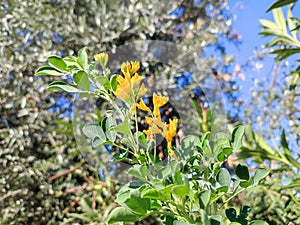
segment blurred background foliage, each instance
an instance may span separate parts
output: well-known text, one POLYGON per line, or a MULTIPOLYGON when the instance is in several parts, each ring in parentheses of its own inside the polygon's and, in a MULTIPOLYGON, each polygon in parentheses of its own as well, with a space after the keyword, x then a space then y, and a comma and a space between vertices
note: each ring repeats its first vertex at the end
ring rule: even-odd
MULTIPOLYGON (((98 172, 97 167, 86 164, 73 138, 71 121, 73 96, 62 92, 50 94, 45 88, 50 78, 33 78, 34 70, 44 64, 48 55, 53 54, 63 56, 75 54, 81 48, 87 45, 90 56, 103 51, 109 51, 121 45, 137 40, 157 40, 170 41, 194 49, 210 68, 218 81, 227 99, 228 121, 234 125, 242 121, 250 121, 244 149, 238 156, 241 160, 251 158, 273 170, 273 174, 266 182, 266 188, 253 191, 253 197, 246 203, 255 207, 253 218, 266 220, 272 224, 285 224, 289 222, 299 224, 299 122, 299 93, 298 82, 291 90, 290 76, 299 77, 299 70, 274 67, 274 80, 272 86, 261 83, 254 88, 250 105, 244 108, 235 79, 240 71, 239 67, 233 68, 235 58, 226 51, 225 43, 229 42, 240 45, 240 37, 232 27, 233 17, 230 12, 227 0, 204 0, 200 1, 184 0, 177 1, 139 0, 124 0, 120 1, 106 0, 45 0, 37 1, 3 0, 0 4, 0 83, 1 89, 0 120, 0 224, 103 224, 110 210, 115 206, 113 202, 118 185, 110 181, 109 177, 104 177, 98 172), (208 47, 214 49, 215 54, 211 57, 205 57, 205 51, 208 47), (283 116, 288 122, 280 123, 283 116)), ((281 50, 287 47, 293 48, 293 43, 279 40, 266 46, 266 54, 275 47, 281 50)), ((285 64, 286 57, 278 55, 276 65, 285 64)), ((298 28, 296 35, 299 35, 299 21, 294 20, 294 25, 298 28)), ((142 223, 157 224, 154 218, 142 223)), ((232 166, 236 163, 236 159, 227 163, 232 166)), ((294 68, 298 64, 294 61, 294 68)))

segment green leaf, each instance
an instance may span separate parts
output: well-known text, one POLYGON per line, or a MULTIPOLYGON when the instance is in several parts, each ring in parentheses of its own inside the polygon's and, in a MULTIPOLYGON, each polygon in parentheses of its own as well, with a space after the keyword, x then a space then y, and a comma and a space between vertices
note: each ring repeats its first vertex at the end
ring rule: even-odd
POLYGON ((242 225, 240 223, 236 222, 232 222, 228 225, 242 225))
POLYGON ((199 196, 199 200, 201 209, 205 209, 210 201, 211 193, 211 191, 209 190, 205 190, 207 191, 200 192, 199 196))
POLYGON ((245 188, 249 187, 253 182, 252 183, 252 179, 248 179, 250 180, 246 180, 240 181, 240 185, 239 183, 240 187, 245 188))
POLYGON ((201 142, 198 136, 192 135, 187 135, 182 141, 182 149, 184 150, 189 149, 193 150, 195 149, 191 146, 197 147, 201 147, 201 142))
POLYGON ((300 80, 300 75, 298 71, 295 75, 294 73, 292 80, 291 79, 289 90, 294 90, 297 86, 300 80))
POLYGON ((237 217, 237 213, 235 209, 234 208, 230 208, 225 210, 226 216, 231 222, 235 222, 237 217))
POLYGON ((203 148, 203 155, 208 158, 211 158, 212 156, 212 151, 210 145, 209 140, 205 139, 207 140, 204 140, 202 144, 203 148))
POLYGON ((298 0, 278 0, 268 8, 266 12, 268 12, 274 9, 290 4, 294 3, 298 0))
POLYGON ((128 199, 124 201, 124 204, 134 213, 140 215, 145 215, 150 208, 150 200, 148 199, 144 199, 140 197, 140 192, 137 190, 132 190, 128 199))
POLYGON ((67 71, 67 65, 61 57, 54 55, 50 56, 47 59, 51 66, 52 66, 61 71, 67 71))
POLYGON ((118 85, 118 81, 116 80, 119 75, 115 74, 110 78, 110 84, 112 91, 116 91, 118 85))
POLYGON ((199 138, 199 137, 192 135, 188 135, 182 140, 181 144, 181 148, 179 152, 178 153, 179 158, 180 158, 187 161, 188 160, 196 153, 195 151, 196 149, 194 148, 198 147, 201 148, 201 142, 199 138))
MULTIPOLYGON (((202 144, 205 140, 209 140, 209 139, 211 135, 211 133, 210 132, 206 132, 202 137, 201 140, 202 144)), ((202 146, 203 148, 203 145, 202 146)))
POLYGON ((75 87, 62 81, 55 81, 49 84, 47 89, 51 91, 56 90, 61 90, 72 93, 80 91, 75 87))
POLYGON ((38 68, 35 73, 35 76, 64 76, 65 74, 58 70, 50 66, 43 66, 39 68, 38 68))
POLYGON ((189 195, 189 186, 185 184, 181 184, 183 185, 177 185, 173 186, 172 191, 172 193, 178 196, 182 196, 181 197, 189 195))
POLYGON ((210 225, 221 225, 222 221, 222 216, 218 215, 213 215, 212 217, 211 215, 210 221, 210 225))
POLYGON ((216 155, 217 154, 222 150, 222 148, 226 147, 230 147, 230 144, 228 138, 220 138, 216 140, 213 145, 213 151, 216 155))
POLYGON ((106 137, 103 130, 102 129, 99 125, 95 124, 87 124, 82 128, 82 132, 83 132, 85 136, 91 139, 92 139, 92 146, 93 144, 93 147, 103 143, 106 141, 106 137), (103 141, 102 142, 102 143, 99 142, 103 141), (95 143, 93 143, 93 142, 97 142, 95 143))
POLYGON ((217 179, 216 177, 218 183, 222 186, 220 187, 226 187, 227 187, 227 189, 230 184, 231 178, 230 174, 227 169, 223 168, 221 168, 217 175, 217 179))
POLYGON ((251 224, 248 225, 269 225, 269 224, 261 220, 255 220, 249 223, 251 224))
POLYGON ((102 86, 107 90, 110 90, 111 88, 110 82, 107 77, 101 76, 102 77, 97 77, 97 83, 98 81, 101 85, 102 86))
POLYGON ((134 165, 134 167, 132 167, 128 170, 128 174, 133 176, 145 182, 147 182, 147 166, 143 164, 144 165, 134 165))
POLYGON ((247 218, 251 210, 251 207, 246 205, 242 205, 240 209, 240 213, 239 217, 246 218, 247 218))
POLYGON ((98 137, 96 137, 92 139, 92 147, 94 148, 98 147, 98 146, 103 144, 105 141, 104 141, 98 137))
POLYGON ((152 198, 151 203, 151 211, 154 210, 156 211, 162 208, 162 202, 159 200, 153 200, 152 198))
POLYGON ((80 49, 78 53, 79 60, 79 64, 80 64, 83 70, 87 70, 88 68, 88 56, 86 51, 86 47, 85 47, 81 49, 80 49))
POLYGON ((87 74, 82 70, 81 70, 77 72, 73 75, 73 79, 74 81, 78 86, 79 87, 87 91, 91 90, 90 89, 90 82, 87 74))
POLYGON ((143 191, 141 195, 143 199, 144 198, 155 199, 163 201, 171 199, 170 198, 170 193, 169 195, 156 190, 157 189, 152 188, 151 189, 147 189, 144 191, 143 191))
POLYGON ((285 153, 290 154, 290 152, 287 140, 286 139, 285 131, 283 128, 281 135, 281 144, 284 149, 285 153))
POLYGON ((273 150, 268 144, 266 141, 267 140, 265 140, 256 133, 253 132, 253 134, 256 144, 265 151, 269 154, 272 155, 274 155, 274 151, 273 150))
POLYGON ((114 142, 116 139, 116 133, 117 132, 111 131, 111 127, 114 127, 116 124, 116 119, 115 121, 114 117, 106 117, 104 119, 103 117, 102 123, 101 121, 102 125, 103 129, 104 127, 105 134, 108 140, 112 142, 114 142))
POLYGON ((78 70, 82 69, 80 65, 77 63, 76 58, 77 57, 72 56, 68 56, 63 58, 64 61, 67 65, 67 70, 69 71, 73 69, 80 69, 78 70))
POLYGON ((120 204, 124 203, 124 201, 128 199, 130 196, 130 190, 128 190, 128 186, 126 185, 122 187, 125 189, 121 189, 119 192, 118 194, 117 192, 117 197, 116 202, 120 204))
POLYGON ((263 168, 258 168, 255 173, 253 177, 253 185, 256 185, 269 174, 269 171, 267 169, 263 168))
POLYGON ((134 144, 132 140, 128 138, 122 138, 120 141, 120 143, 127 146, 128 147, 134 148, 134 144))
POLYGON ((287 28, 286 27, 285 19, 281 8, 277 8, 273 10, 272 10, 274 18, 274 19, 276 23, 280 28, 282 32, 286 32, 287 28))
POLYGON ((279 30, 279 27, 274 22, 267 20, 262 19, 258 21, 265 27, 275 30, 279 30))
POLYGON ((236 168, 235 171, 236 174, 239 179, 248 181, 250 178, 248 167, 244 165, 239 164, 236 168))
POLYGON ((229 147, 225 147, 225 149, 224 147, 218 155, 217 158, 220 162, 224 162, 231 154, 233 152, 233 148, 229 147))
POLYGON ((147 148, 148 144, 147 143, 147 139, 144 133, 139 131, 135 133, 134 136, 136 138, 137 138, 139 143, 142 147, 147 148))
POLYGON ((201 209, 200 208, 201 221, 201 225, 210 225, 210 220, 209 222, 208 216, 205 210, 201 209))
POLYGON ((140 216, 132 212, 128 209, 124 207, 118 207, 114 209, 113 209, 108 218, 107 222, 108 224, 112 224, 118 222, 134 222, 139 220, 140 216))
POLYGON ((128 135, 130 135, 131 131, 130 126, 128 119, 129 118, 125 118, 124 122, 119 125, 115 126, 116 127, 111 127, 110 130, 113 131, 121 133, 128 135))
POLYGON ((244 130, 245 130, 244 126, 239 126, 235 128, 232 133, 232 141, 234 149, 235 150, 239 150, 241 148, 242 144, 242 142, 244 134, 244 130))
MULTIPOLYGON (((300 53, 300 48, 285 48, 283 49, 278 49, 271 52, 271 54, 276 54, 278 59, 281 60, 285 59, 291 56, 291 55, 298 54, 300 53)), ((294 45, 294 43, 291 44, 294 45)), ((279 40, 281 40, 280 38, 279 40)))
POLYGON ((287 23, 289 27, 289 29, 294 39, 297 39, 297 33, 295 29, 296 27, 294 21, 291 19, 293 18, 292 9, 289 7, 287 11, 287 23))

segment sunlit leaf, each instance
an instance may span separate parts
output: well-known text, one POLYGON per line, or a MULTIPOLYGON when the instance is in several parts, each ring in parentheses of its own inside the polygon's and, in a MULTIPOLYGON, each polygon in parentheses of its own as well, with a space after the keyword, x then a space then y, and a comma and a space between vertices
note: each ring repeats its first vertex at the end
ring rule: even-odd
POLYGON ((38 68, 35 73, 35 76, 62 76, 66 75, 62 72, 50 66, 43 66, 39 68, 38 68))
POLYGON ((81 49, 80 49, 78 53, 79 61, 79 63, 82 67, 82 69, 87 70, 88 68, 88 56, 86 50, 87 48, 85 47, 81 49))
POLYGON ((61 90, 72 93, 74 92, 78 92, 79 91, 78 88, 72 85, 66 83, 62 81, 55 81, 49 84, 47 89, 52 91, 57 90, 61 90))
POLYGON ((140 216, 132 212, 128 209, 124 207, 118 207, 114 209, 112 209, 114 210, 110 213, 108 218, 107 221, 108 224, 113 224, 117 222, 134 222, 139 220, 140 216))
POLYGON ((73 74, 73 79, 74 81, 78 86, 79 87, 87 91, 91 90, 90 89, 90 82, 88 78, 88 75, 83 71, 81 70, 73 74))
POLYGON ((61 71, 67 71, 67 65, 62 58, 58 56, 52 55, 53 56, 49 56, 47 59, 51 66, 52 66, 61 71))
POLYGON ((278 0, 270 6, 267 10, 267 12, 268 12, 274 9, 279 8, 283 6, 297 2, 297 0, 278 0))

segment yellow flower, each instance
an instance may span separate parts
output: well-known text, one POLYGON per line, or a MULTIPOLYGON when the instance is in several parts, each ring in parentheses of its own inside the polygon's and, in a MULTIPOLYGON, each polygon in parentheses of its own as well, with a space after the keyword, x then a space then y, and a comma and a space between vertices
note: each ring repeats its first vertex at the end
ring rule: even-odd
POLYGON ((135 73, 139 70, 140 66, 140 63, 138 62, 125 62, 127 63, 123 63, 121 66, 121 70, 123 73, 124 74, 129 73, 131 75, 135 73))
POLYGON ((151 131, 149 130, 143 130, 143 133, 145 133, 147 137, 147 141, 149 141, 151 138, 151 131))
POLYGON ((133 88, 137 88, 135 87, 139 86, 140 83, 143 78, 143 77, 139 75, 136 73, 135 74, 135 75, 131 77, 131 82, 133 86, 133 88))
POLYGON ((176 134, 178 119, 169 119, 169 124, 167 124, 161 121, 161 118, 157 118, 145 117, 147 125, 148 123, 149 125, 149 130, 153 131, 151 132, 156 134, 160 134, 167 140, 168 148, 169 149, 170 149, 172 145, 172 140, 176 135, 176 134))
POLYGON ((130 62, 124 62, 126 63, 122 63, 121 68, 122 73, 124 74, 129 73, 130 69, 131 69, 131 65, 130 62))
MULTIPOLYGON (((172 147, 172 141, 176 134, 178 119, 169 119, 169 124, 164 123, 161 119, 160 111, 159 108, 166 104, 169 100, 167 96, 156 95, 154 92, 153 97, 153 102, 154 108, 152 114, 153 112, 153 117, 145 117, 146 122, 149 126, 149 129, 143 132, 147 135, 147 139, 152 134, 160 134, 165 138, 167 142, 167 146, 169 155, 175 159, 177 162, 178 158, 175 152, 171 149, 172 147)), ((141 99, 140 103, 137 104, 137 107, 142 110, 150 112, 150 109, 144 103, 142 99, 141 99)))
POLYGON ((154 125, 159 127, 163 130, 165 125, 161 120, 161 118, 155 118, 147 117, 146 115, 145 119, 147 124, 150 124, 148 125, 152 126, 154 125))
POLYGON ((178 121, 178 119, 174 119, 174 120, 169 119, 169 124, 166 125, 164 131, 163 135, 166 139, 168 144, 168 148, 171 148, 172 142, 173 137, 176 135, 176 129, 178 121))
MULTIPOLYGON (((138 71, 139 67, 139 62, 126 62, 121 65, 121 69, 124 75, 124 78, 122 75, 118 75, 117 79, 116 80, 118 81, 118 85, 116 91, 114 91, 114 94, 119 98, 125 101, 130 99, 132 95, 132 94, 136 93, 137 88, 140 84, 143 78, 143 77, 137 74, 136 72, 138 71), (134 74, 133 76, 131 75, 134 74)), ((145 93, 146 88, 145 88, 143 84, 140 89, 142 89, 142 94, 145 93)))
POLYGON ((153 118, 146 116, 145 119, 147 124, 152 125, 153 119, 153 118))
POLYGON ((160 127, 156 126, 158 125, 152 124, 149 129, 150 129, 153 134, 161 134, 162 132, 162 130, 158 128, 160 127))
POLYGON ((143 100, 142 98, 139 103, 135 104, 137 105, 135 106, 141 110, 151 112, 150 108, 147 106, 146 105, 143 100))
POLYGON ((152 133, 157 134, 162 134, 163 127, 164 125, 162 121, 160 121, 159 123, 158 118, 154 118, 148 117, 146 115, 145 119, 147 124, 149 124, 149 129, 152 133))
POLYGON ((160 118, 161 117, 159 108, 164 105, 169 101, 168 97, 159 95, 156 95, 154 92, 153 97, 153 103, 154 107, 153 111, 153 115, 160 118))
POLYGON ((131 62, 131 73, 136 73, 140 68, 140 62, 131 62))
POLYGON ((105 67, 108 61, 108 54, 104 52, 101 53, 96 55, 94 55, 95 62, 96 61, 98 61, 102 67, 105 67))
POLYGON ((134 104, 131 109, 131 115, 134 116, 135 116, 136 112, 136 110, 137 104, 134 104))
POLYGON ((138 92, 138 98, 144 96, 146 94, 147 90, 148 89, 144 87, 146 86, 142 83, 140 88, 138 92))
POLYGON ((154 92, 153 97, 153 102, 154 106, 160 107, 164 105, 169 101, 168 97, 159 95, 156 95, 154 92))
POLYGON ((114 93, 117 97, 124 100, 128 100, 130 99, 130 95, 132 91, 132 89, 130 79, 129 80, 125 77, 124 79, 121 75, 117 75, 119 76, 116 79, 118 82, 119 83, 115 92, 114 93))

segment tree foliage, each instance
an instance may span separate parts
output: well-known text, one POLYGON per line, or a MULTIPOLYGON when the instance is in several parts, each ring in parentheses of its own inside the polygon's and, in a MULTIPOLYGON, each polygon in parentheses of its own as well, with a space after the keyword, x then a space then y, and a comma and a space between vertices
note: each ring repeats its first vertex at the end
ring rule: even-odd
POLYGON ((254 214, 254 218, 267 220, 270 224, 299 224, 300 213, 299 206, 300 198, 299 193, 300 181, 299 172, 300 166, 299 161, 300 157, 299 146, 300 142, 299 135, 299 59, 296 57, 299 52, 299 19, 293 15, 296 1, 277 1, 267 10, 273 12, 274 21, 264 20, 260 20, 262 27, 261 35, 272 38, 266 45, 266 50, 275 55, 275 59, 271 84, 258 81, 252 92, 251 103, 245 111, 246 118, 248 119, 248 124, 246 140, 243 144, 242 150, 239 155, 241 159, 249 159, 263 165, 272 171, 272 176, 266 180, 266 187, 263 189, 255 189, 252 193, 248 193, 247 197, 253 196, 253 200, 257 206, 254 214))
MULTIPOLYGON (((26 1, 14 0, 3 0, 0 7, 0 43, 1 67, 0 71, 1 99, 0 111, 1 119, 0 131, 1 143, 0 157, 1 175, 1 222, 9 224, 27 224, 31 223, 48 224, 56 224, 64 218, 68 217, 67 223, 84 220, 85 216, 81 217, 76 214, 65 214, 69 212, 84 212, 86 216, 90 211, 84 206, 84 202, 78 203, 78 197, 82 199, 86 196, 89 207, 102 213, 96 219, 100 224, 105 214, 102 210, 107 206, 91 200, 93 191, 99 181, 97 180, 89 191, 66 192, 71 187, 82 184, 82 180, 92 174, 91 169, 82 168, 75 170, 79 174, 63 176, 51 181, 47 179, 56 174, 70 169, 77 163, 81 163, 81 156, 77 153, 66 116, 70 115, 72 95, 50 94, 45 91, 44 83, 51 82, 48 78, 33 79, 33 71, 46 60, 46 56, 53 54, 62 56, 74 54, 84 46, 88 46, 91 55, 102 50, 110 50, 115 47, 136 40, 150 40, 155 39, 175 42, 198 50, 200 57, 205 46, 214 46, 220 53, 220 57, 208 59, 207 63, 219 73, 232 62, 232 57, 226 54, 225 48, 221 45, 221 39, 235 40, 235 34, 231 27, 232 20, 228 10, 228 0, 200 1, 187 1, 127 0, 118 2, 106 0, 75 1, 61 0, 26 1), (62 113, 64 120, 58 125, 55 121, 57 117, 56 113, 62 113)), ((114 193, 108 187, 109 183, 102 184, 100 190, 106 189, 106 193, 114 193)), ((104 198, 104 202, 109 202, 109 194, 104 198)), ((103 191, 98 191, 100 197, 103 191)))

